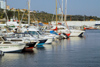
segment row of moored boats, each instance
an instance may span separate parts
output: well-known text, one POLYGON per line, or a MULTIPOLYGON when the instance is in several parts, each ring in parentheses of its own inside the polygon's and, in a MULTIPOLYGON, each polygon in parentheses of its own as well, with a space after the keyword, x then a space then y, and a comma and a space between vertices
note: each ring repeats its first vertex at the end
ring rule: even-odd
POLYGON ((32 50, 36 47, 39 46, 43 46, 45 44, 51 44, 54 40, 59 39, 66 39, 70 37, 71 36, 83 36, 84 31, 78 30, 73 30, 75 29, 69 30, 64 26, 60 25, 59 25, 56 27, 55 25, 51 27, 52 28, 48 30, 48 29, 41 30, 37 27, 36 26, 20 27, 10 28, 10 32, 8 33, 6 30, 2 29, 1 28, 0 35, 0 51, 7 52, 17 52, 28 51, 32 50))

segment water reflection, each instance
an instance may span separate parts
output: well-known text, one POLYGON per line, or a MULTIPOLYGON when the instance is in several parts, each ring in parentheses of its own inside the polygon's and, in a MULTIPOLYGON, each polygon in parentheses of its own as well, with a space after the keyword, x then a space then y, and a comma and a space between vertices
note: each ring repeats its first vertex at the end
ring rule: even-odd
MULTIPOLYGON (((71 37, 67 39, 57 40, 57 42, 52 44, 51 47, 49 45, 48 48, 49 46, 51 50, 54 51, 58 52, 58 51, 62 52, 66 50, 66 51, 70 51, 74 49, 75 46, 77 49, 78 45, 82 45, 80 44, 85 41, 85 38, 83 37, 71 37)), ((45 47, 45 49, 46 49, 46 48, 45 47)))
POLYGON ((69 40, 74 41, 81 41, 79 40, 84 39, 84 37, 70 37, 69 40))
POLYGON ((52 44, 45 44, 44 46, 46 51, 48 51, 52 50, 52 44))
POLYGON ((16 67, 20 67, 20 65, 24 65, 33 61, 32 60, 31 58, 35 58, 34 57, 36 53, 35 54, 33 50, 33 52, 29 52, 17 53, 4 53, 6 54, 2 57, 0 57, 0 67, 16 67), (16 65, 17 65, 18 66, 16 66, 16 65))
POLYGON ((43 46, 37 46, 36 49, 41 50, 45 50, 45 47, 43 46))
POLYGON ((83 37, 70 37, 69 40, 66 41, 71 45, 80 45, 83 40, 85 40, 85 38, 83 37))
POLYGON ((21 54, 28 55, 26 54, 33 55, 35 54, 35 51, 33 50, 31 51, 29 51, 25 52, 25 51, 21 54))
POLYGON ((79 38, 81 37, 70 37, 69 39, 57 40, 55 41, 51 44, 46 44, 42 46, 39 46, 35 48, 33 48, 33 52, 29 52, 17 53, 6 53, 4 56, 0 57, 0 67, 48 67, 46 66, 55 67, 62 67, 60 66, 65 67, 100 67, 100 43, 99 39, 100 41, 100 36, 99 34, 87 33, 88 34, 88 38, 87 36, 85 37, 79 38), (95 35, 97 36, 94 36, 95 35))

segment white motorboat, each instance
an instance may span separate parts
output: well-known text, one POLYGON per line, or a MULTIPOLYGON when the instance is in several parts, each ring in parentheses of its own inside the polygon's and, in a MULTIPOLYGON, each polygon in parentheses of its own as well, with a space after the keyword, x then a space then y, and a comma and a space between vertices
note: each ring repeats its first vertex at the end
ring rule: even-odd
POLYGON ((0 37, 0 50, 4 52, 20 52, 24 49, 25 45, 25 43, 16 43, 18 42, 14 43, 10 41, 5 41, 5 40, 1 35, 0 37))
POLYGON ((40 42, 35 38, 30 35, 31 34, 23 33, 12 33, 14 34, 10 34, 8 38, 7 36, 6 39, 13 42, 24 43, 26 44, 25 49, 26 50, 33 50, 34 47, 36 47, 34 46, 40 42))
POLYGON ((32 31, 36 33, 37 35, 38 33, 38 37, 41 38, 47 39, 48 40, 44 43, 49 44, 51 44, 53 40, 53 37, 52 37, 48 35, 43 34, 37 29, 34 30, 34 29, 30 27, 29 29, 28 27, 29 32, 33 32, 32 31))
MULTIPOLYGON (((23 32, 27 32, 30 33, 32 36, 36 37, 39 41, 42 41, 42 43, 52 43, 53 40, 53 37, 50 37, 42 34, 41 33, 37 28, 34 28, 34 27, 30 27, 31 28, 23 29, 23 32), (46 40, 46 42, 43 41, 46 40)), ((41 42, 40 42, 41 43, 41 42)), ((39 44, 38 45, 39 45, 39 44)))

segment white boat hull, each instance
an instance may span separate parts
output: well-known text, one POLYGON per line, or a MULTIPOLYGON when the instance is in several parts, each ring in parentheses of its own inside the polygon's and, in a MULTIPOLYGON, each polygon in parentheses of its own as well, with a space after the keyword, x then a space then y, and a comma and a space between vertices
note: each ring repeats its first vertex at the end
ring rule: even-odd
POLYGON ((20 52, 24 49, 25 45, 0 45, 0 50, 4 52, 20 52))
POLYGON ((70 30, 71 32, 70 36, 73 37, 77 37, 81 35, 82 37, 85 31, 77 30, 70 30))

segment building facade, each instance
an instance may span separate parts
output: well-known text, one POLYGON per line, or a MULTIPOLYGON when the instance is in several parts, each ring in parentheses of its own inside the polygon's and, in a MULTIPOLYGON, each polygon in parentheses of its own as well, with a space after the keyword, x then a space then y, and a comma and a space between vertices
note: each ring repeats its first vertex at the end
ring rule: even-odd
POLYGON ((0 9, 6 9, 6 2, 4 0, 0 0, 0 9))

